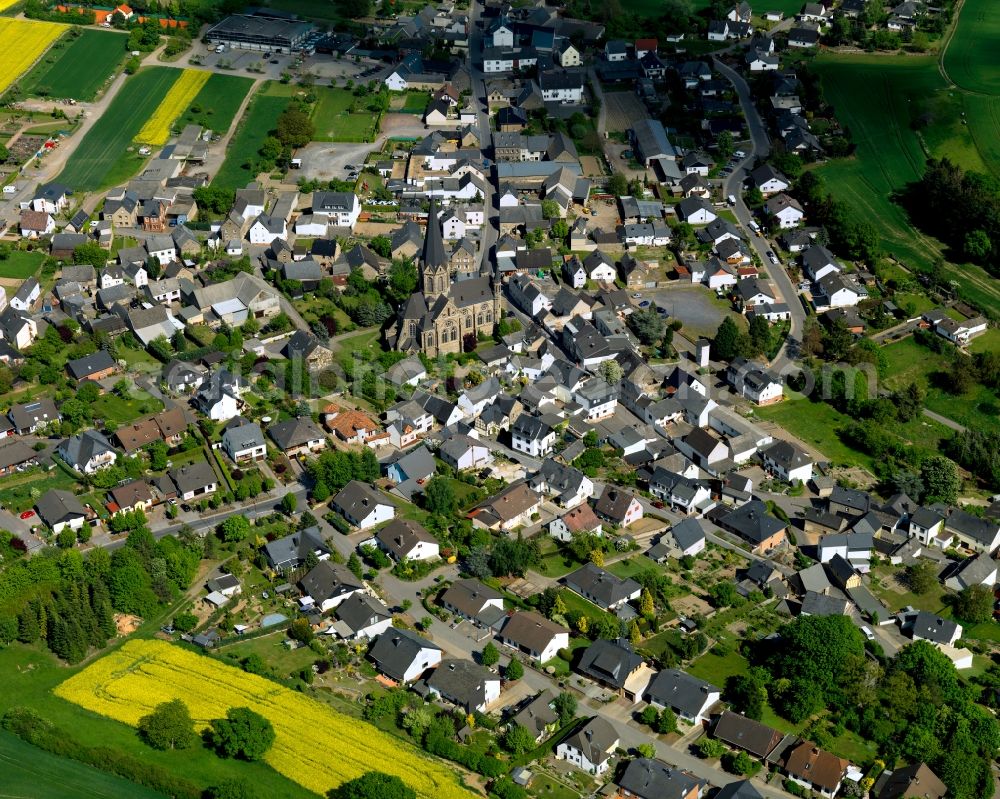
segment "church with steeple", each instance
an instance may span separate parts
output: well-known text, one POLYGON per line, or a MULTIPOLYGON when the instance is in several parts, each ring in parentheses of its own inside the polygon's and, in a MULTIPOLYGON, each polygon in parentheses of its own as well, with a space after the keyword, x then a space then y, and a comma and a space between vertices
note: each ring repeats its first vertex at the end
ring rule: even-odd
POLYGON ((446 250, 435 201, 431 199, 423 247, 419 260, 419 290, 402 306, 398 320, 388 332, 388 343, 396 350, 409 353, 422 352, 430 357, 462 352, 466 337, 475 339, 480 332, 491 336, 501 314, 500 281, 451 269, 452 260, 446 250))

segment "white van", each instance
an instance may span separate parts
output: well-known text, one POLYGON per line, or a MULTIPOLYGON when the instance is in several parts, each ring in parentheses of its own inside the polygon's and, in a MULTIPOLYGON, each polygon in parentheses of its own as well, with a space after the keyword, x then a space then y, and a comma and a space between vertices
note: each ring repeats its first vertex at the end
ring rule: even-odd
POLYGON ((734 194, 729 194, 727 199, 730 206, 735 206, 736 202, 736 198, 734 194))
POLYGON ((759 234, 760 228, 758 224, 753 220, 748 221, 748 227, 754 232, 759 234))

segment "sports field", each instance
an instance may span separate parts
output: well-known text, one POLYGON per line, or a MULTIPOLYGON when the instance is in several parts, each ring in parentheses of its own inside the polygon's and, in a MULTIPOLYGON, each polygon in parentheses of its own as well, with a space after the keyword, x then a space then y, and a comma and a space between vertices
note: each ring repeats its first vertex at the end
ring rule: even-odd
POLYGON ((126 36, 119 33, 94 29, 84 29, 75 37, 68 35, 59 40, 43 58, 18 84, 27 93, 59 98, 70 98, 82 101, 91 101, 125 57, 126 36))
POLYGON ((373 139, 377 132, 375 128, 376 115, 368 111, 358 112, 351 111, 355 98, 351 92, 345 89, 316 88, 317 98, 312 117, 315 127, 315 137, 317 141, 346 142, 360 142, 373 139))
POLYGON ((243 100, 252 89, 253 80, 249 78, 214 73, 178 120, 177 127, 182 128, 188 124, 196 124, 220 134, 225 134, 229 129, 243 100))
POLYGON ((4 91, 23 73, 30 68, 45 51, 66 29, 62 26, 54 23, 8 18, 0 18, 0 92, 4 91))
POLYGON ((145 159, 134 151, 133 140, 161 102, 182 72, 178 69, 163 67, 150 67, 142 70, 129 78, 96 124, 87 132, 57 180, 79 190, 94 190, 111 186, 132 176, 141 166, 145 159))
POLYGON ((273 130, 277 119, 289 103, 292 87, 274 82, 267 82, 260 90, 251 102, 239 123, 239 127, 230 142, 224 163, 213 181, 213 185, 228 188, 240 188, 256 178, 253 164, 257 161, 259 150, 269 131, 273 130))
POLYGON ((943 63, 948 76, 960 87, 968 91, 996 95, 1000 95, 1000 13, 994 0, 964 0, 955 32, 946 49, 943 63))
POLYGON ((115 776, 69 759, 54 755, 36 747, 5 731, 0 731, 0 771, 2 775, 2 797, 30 797, 34 799, 64 799, 69 796, 78 799, 107 799, 111 797, 133 797, 137 799, 162 799, 163 795, 115 776))

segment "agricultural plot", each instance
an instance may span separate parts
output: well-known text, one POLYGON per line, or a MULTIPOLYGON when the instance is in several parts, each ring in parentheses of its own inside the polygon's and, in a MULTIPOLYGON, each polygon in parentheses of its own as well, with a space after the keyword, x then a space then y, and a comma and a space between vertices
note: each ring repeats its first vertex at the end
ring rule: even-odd
POLYGON ((8 18, 0 18, 0 74, 0 92, 4 91, 42 55, 45 51, 66 29, 62 26, 54 23, 8 18))
POLYGON ((354 111, 355 97, 351 92, 341 89, 322 88, 317 90, 317 99, 312 116, 316 131, 315 136, 317 141, 344 142, 359 142, 373 139, 377 132, 375 124, 376 115, 368 111, 354 111))
POLYGON ((239 124, 238 130, 230 141, 225 160, 214 180, 213 185, 229 188, 240 188, 256 178, 255 164, 258 157, 258 152, 269 132, 274 129, 275 121, 288 105, 291 95, 290 87, 275 83, 267 83, 251 102, 239 124))
POLYGON ((265 759, 275 770, 311 790, 323 794, 332 787, 365 773, 377 762, 381 770, 396 775, 427 799, 471 799, 471 794, 459 786, 455 775, 445 766, 366 723, 337 713, 330 707, 270 681, 162 641, 132 640, 59 685, 54 692, 60 697, 99 714, 134 726, 159 703, 179 698, 186 702, 197 725, 206 726, 210 720, 223 717, 229 708, 247 706, 270 719, 277 737, 265 759))
POLYGON ((104 799, 115 796, 127 796, 136 799, 162 799, 163 795, 138 785, 70 759, 58 756, 40 749, 7 732, 0 732, 0 769, 2 769, 4 797, 34 797, 38 799, 60 799, 71 796, 80 799, 104 799))
POLYGON ((82 101, 91 101, 125 57, 126 36, 119 33, 85 28, 78 36, 67 36, 54 45, 41 61, 18 84, 25 93, 57 98, 70 98, 82 101))
POLYGON ((177 125, 180 129, 189 124, 195 124, 223 135, 229 130, 243 100, 252 89, 253 80, 249 78, 213 73, 189 106, 177 121, 177 125))
POLYGON ((129 78, 104 113, 82 140, 58 178, 59 182, 80 190, 94 190, 107 187, 132 176, 146 159, 132 151, 132 142, 180 75, 179 70, 163 67, 150 67, 129 78))
POLYGON ((956 28, 944 54, 943 65, 949 77, 963 90, 1000 96, 1000 49, 996 46, 1000 38, 1000 20, 995 3, 990 0, 965 0, 962 6, 956 28))
MULTIPOLYGON (((991 143, 989 149, 981 150, 975 144, 981 138, 972 131, 987 131, 989 123, 961 125, 961 112, 968 99, 949 91, 933 57, 895 57, 820 54, 811 66, 821 79, 825 97, 835 108, 839 121, 850 130, 857 147, 853 158, 832 160, 818 170, 833 195, 849 204, 859 216, 873 222, 879 229, 884 247, 912 267, 928 269, 941 250, 939 243, 912 227, 903 209, 891 200, 894 192, 922 175, 926 159, 921 138, 933 156, 948 156, 965 167, 976 169, 1000 168, 1000 162, 988 163, 999 150, 993 133, 982 138, 991 143)), ((1000 286, 982 270, 966 264, 960 267, 945 265, 947 276, 957 281, 972 300, 985 305, 1000 304, 1000 286)), ((980 116, 988 118, 999 109, 983 106, 980 116)))
POLYGON ((208 81, 210 73, 201 70, 185 69, 180 75, 136 136, 135 141, 152 145, 161 146, 165 144, 170 135, 172 124, 191 103, 208 81))

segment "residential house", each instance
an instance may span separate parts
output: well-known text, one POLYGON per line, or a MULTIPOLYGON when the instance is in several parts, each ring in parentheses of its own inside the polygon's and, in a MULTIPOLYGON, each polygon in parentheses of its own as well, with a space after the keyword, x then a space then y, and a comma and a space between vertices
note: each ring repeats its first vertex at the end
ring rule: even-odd
POLYGON ((552 693, 547 690, 543 690, 531 700, 511 718, 510 724, 525 727, 534 737, 535 743, 539 743, 557 728, 559 719, 558 715, 552 707, 554 699, 552 693))
POLYGON ((442 699, 463 709, 467 713, 485 713, 500 697, 500 678, 482 666, 470 660, 462 659, 445 659, 439 664, 424 682, 428 694, 442 699))
POLYGON ((218 489, 218 480, 212 467, 206 461, 199 461, 194 463, 171 470, 168 474, 173 484, 176 488, 178 497, 185 501, 213 493, 218 489))
POLYGON ((369 485, 352 479, 333 499, 332 504, 334 509, 341 513, 349 523, 363 530, 394 518, 395 506, 369 485))
POLYGON ((59 445, 58 452, 61 458, 74 469, 85 474, 93 474, 102 469, 114 465, 117 458, 117 453, 108 440, 103 434, 95 430, 87 430, 65 440, 59 445))
POLYGON ((358 578, 344 565, 325 558, 312 568, 299 582, 304 595, 302 602, 304 607, 315 607, 324 613, 339 606, 352 596, 365 591, 364 582, 358 578))
POLYGON ((352 641, 371 640, 388 631, 392 626, 393 621, 391 611, 379 600, 366 593, 356 591, 340 603, 336 610, 337 621, 331 625, 330 630, 342 639, 352 641))
POLYGON ((618 789, 616 795, 617 799, 701 799, 707 783, 690 773, 668 765, 660 760, 643 757, 638 757, 630 761, 616 782, 618 789))
POLYGON ((294 457, 314 453, 326 448, 327 440, 321 429, 308 417, 300 417, 276 423, 269 426, 267 432, 272 441, 289 457, 294 457))
POLYGON ((883 771, 873 786, 871 795, 876 799, 944 799, 948 791, 947 787, 933 771, 925 763, 917 763, 897 768, 893 771, 883 771))
POLYGON ((109 502, 107 508, 112 515, 125 512, 131 512, 139 510, 146 511, 154 504, 154 498, 150 486, 145 480, 133 480, 113 488, 108 493, 109 502))
POLYGON ((71 378, 77 381, 86 380, 98 381, 106 378, 118 372, 118 365, 111 357, 107 350, 100 350, 81 358, 68 361, 66 367, 71 378))
POLYGON ((764 553, 780 547, 786 540, 786 524, 769 514, 767 507, 762 501, 755 499, 720 516, 717 521, 720 527, 738 536, 749 543, 754 553, 764 553))
POLYGON ((798 445, 778 439, 766 448, 760 451, 761 458, 766 469, 772 472, 782 480, 791 483, 800 482, 804 485, 812 478, 814 459, 798 445))
POLYGON ((610 483, 605 488, 595 506, 597 515, 620 527, 627 527, 643 517, 643 507, 635 495, 610 483))
POLYGON ((493 497, 485 501, 469 512, 474 527, 492 530, 500 530, 509 531, 528 524, 534 514, 538 512, 541 502, 539 495, 523 482, 516 482, 493 497))
POLYGON ((721 690, 712 684, 689 675, 678 669, 664 669, 657 673, 646 690, 645 697, 650 704, 658 708, 669 708, 681 719, 693 724, 702 724, 707 720, 710 709, 720 701, 721 690))
POLYGON ((40 519, 56 534, 68 529, 76 531, 82 529, 88 514, 75 495, 67 491, 55 489, 50 489, 37 500, 35 507, 40 519))
POLYGON ((826 797, 834 797, 839 791, 849 765, 848 761, 823 750, 810 741, 802 741, 793 748, 786 757, 784 768, 790 779, 807 790, 812 790, 826 797))
POLYGON ((422 561, 437 560, 440 556, 440 547, 436 539, 420 523, 407 519, 395 519, 376 533, 375 539, 379 547, 389 554, 397 562, 405 560, 414 561, 422 561))
POLYGON ((246 422, 227 427, 222 436, 222 446, 224 450, 234 463, 251 462, 266 458, 266 444, 263 433, 257 423, 246 422))
POLYGON ((550 458, 545 458, 538 472, 530 479, 528 484, 532 489, 541 493, 556 497, 556 502, 564 508, 573 508, 585 502, 593 494, 594 484, 582 471, 571 466, 564 465, 550 458))
POLYGON ((963 630, 962 625, 949 619, 945 619, 926 611, 915 611, 917 612, 899 614, 902 621, 901 630, 915 640, 926 640, 937 646, 954 646, 955 642, 962 636, 963 630))
POLYGON ((22 283, 9 301, 10 308, 19 311, 30 312, 33 306, 40 296, 40 286, 36 278, 30 277, 22 283))
POLYGON ((765 213, 776 221, 777 228, 783 230, 793 228, 799 225, 805 217, 805 213, 798 201, 784 193, 779 193, 766 200, 764 207, 765 213))
POLYGON ((26 403, 14 404, 8 414, 15 431, 19 435, 30 435, 49 425, 60 422, 61 417, 53 401, 48 398, 42 398, 26 403))
POLYGON ((598 716, 580 724, 578 728, 556 746, 556 759, 566 761, 589 774, 598 775, 607 772, 613 754, 619 743, 618 731, 604 718, 598 716))
POLYGON ((429 640, 420 636, 416 633, 406 629, 390 628, 376 639, 368 652, 368 657, 374 664, 378 671, 396 682, 405 684, 414 682, 430 669, 439 665, 442 661, 442 650, 429 640))
POLYGON ((943 532, 939 537, 946 541, 950 539, 959 543, 963 546, 978 552, 993 552, 1000 544, 1000 523, 997 519, 985 518, 980 518, 960 509, 955 509, 945 519, 943 532))
POLYGON ((782 174, 768 164, 764 164, 753 170, 750 174, 751 181, 756 188, 766 197, 783 192, 789 189, 791 185, 790 181, 782 174))
POLYGON ((555 430, 539 418, 531 415, 522 413, 510 425, 512 448, 517 451, 523 452, 533 457, 542 457, 550 453, 555 442, 555 430))
POLYGON ((642 588, 636 581, 629 578, 621 578, 592 563, 588 563, 566 576, 565 584, 571 590, 605 610, 614 611, 628 602, 639 599, 642 588))
POLYGON ((539 663, 545 663, 554 658, 559 650, 569 646, 569 634, 568 630, 533 611, 516 611, 509 617, 498 635, 498 639, 503 644, 526 654, 539 663))
POLYGON ((603 527, 601 522, 590 505, 585 502, 575 507, 549 523, 549 533, 558 540, 566 542, 571 540, 576 534, 589 534, 602 535, 603 527))
POLYGON ((495 589, 484 584, 478 580, 470 578, 455 579, 441 596, 441 605, 450 612, 482 626, 490 627, 498 623, 505 615, 503 595, 495 589))
POLYGON ((312 526, 266 543, 264 547, 264 554, 271 567, 277 571, 286 571, 301 568, 312 555, 321 561, 328 559, 331 554, 331 549, 323 539, 318 526, 312 526))
POLYGON ((782 733, 757 721, 725 709, 716 722, 712 734, 716 738, 732 747, 742 750, 761 760, 767 759, 782 741, 784 737, 782 733))

